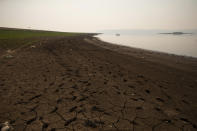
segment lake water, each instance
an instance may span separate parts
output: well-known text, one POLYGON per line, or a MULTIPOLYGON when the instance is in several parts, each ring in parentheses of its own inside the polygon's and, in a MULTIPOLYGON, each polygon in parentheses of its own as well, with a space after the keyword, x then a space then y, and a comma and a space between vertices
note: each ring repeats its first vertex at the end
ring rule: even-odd
POLYGON ((163 52, 173 54, 179 55, 196 57, 197 59, 197 34, 187 34, 181 35, 161 34, 156 33, 144 34, 139 34, 141 33, 133 34, 120 34, 120 36, 116 36, 116 34, 114 33, 105 33, 103 34, 97 36, 97 37, 104 41, 116 44, 122 45, 139 48, 155 51, 163 52))

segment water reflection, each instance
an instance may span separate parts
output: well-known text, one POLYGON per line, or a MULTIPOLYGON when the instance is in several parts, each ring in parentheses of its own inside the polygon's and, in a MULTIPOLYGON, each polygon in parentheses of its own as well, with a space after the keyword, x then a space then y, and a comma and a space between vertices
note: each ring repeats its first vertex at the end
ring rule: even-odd
POLYGON ((132 47, 140 48, 145 49, 156 51, 163 52, 180 55, 188 56, 197 57, 197 35, 193 34, 179 35, 173 35, 167 34, 169 35, 159 34, 141 35, 121 35, 120 33, 120 36, 109 34, 101 34, 103 35, 98 35, 97 37, 104 41, 105 41, 117 44, 124 45, 132 47))

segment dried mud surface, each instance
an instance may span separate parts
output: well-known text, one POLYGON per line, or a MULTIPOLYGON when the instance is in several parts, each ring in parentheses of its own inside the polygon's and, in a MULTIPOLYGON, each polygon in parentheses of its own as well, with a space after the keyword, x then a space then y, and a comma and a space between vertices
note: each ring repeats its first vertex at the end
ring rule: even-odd
POLYGON ((111 45, 89 36, 78 36, 76 37, 71 37, 47 39, 43 39, 31 46, 24 47, 19 50, 12 52, 13 58, 5 58, 1 53, 0 62, 0 122, 9 121, 15 131, 44 131, 85 130, 109 130, 144 131, 193 131, 197 130, 197 60, 195 59, 143 51, 141 50, 111 45))

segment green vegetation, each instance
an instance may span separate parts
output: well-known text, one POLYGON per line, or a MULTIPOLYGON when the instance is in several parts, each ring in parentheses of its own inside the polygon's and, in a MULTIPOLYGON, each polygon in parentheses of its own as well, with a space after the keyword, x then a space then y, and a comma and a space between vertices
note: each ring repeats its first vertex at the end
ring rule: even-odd
POLYGON ((79 33, 72 33, 62 32, 44 31, 34 30, 16 29, 4 28, 0 28, 0 48, 5 49, 13 49, 18 47, 24 45, 35 42, 37 38, 49 37, 60 36, 75 36, 81 34, 79 33))
POLYGON ((24 39, 25 38, 40 37, 44 37, 48 36, 46 37, 53 36, 71 36, 79 34, 80 33, 73 33, 61 32, 45 31, 30 30, 10 29, 0 29, 0 39, 13 39, 18 38, 16 39, 20 38, 24 39))

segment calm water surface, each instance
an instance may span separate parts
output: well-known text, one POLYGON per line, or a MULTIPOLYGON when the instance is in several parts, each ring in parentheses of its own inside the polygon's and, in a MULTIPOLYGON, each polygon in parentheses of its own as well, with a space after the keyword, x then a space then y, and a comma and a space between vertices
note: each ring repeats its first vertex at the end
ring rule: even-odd
POLYGON ((117 36, 114 34, 101 34, 103 35, 98 35, 97 37, 104 41, 105 41, 116 44, 139 48, 156 51, 162 52, 179 55, 189 56, 196 57, 197 59, 197 34, 187 35, 189 34, 183 35, 172 35, 156 34, 144 35, 146 34, 141 35, 137 34, 129 34, 117 36))

